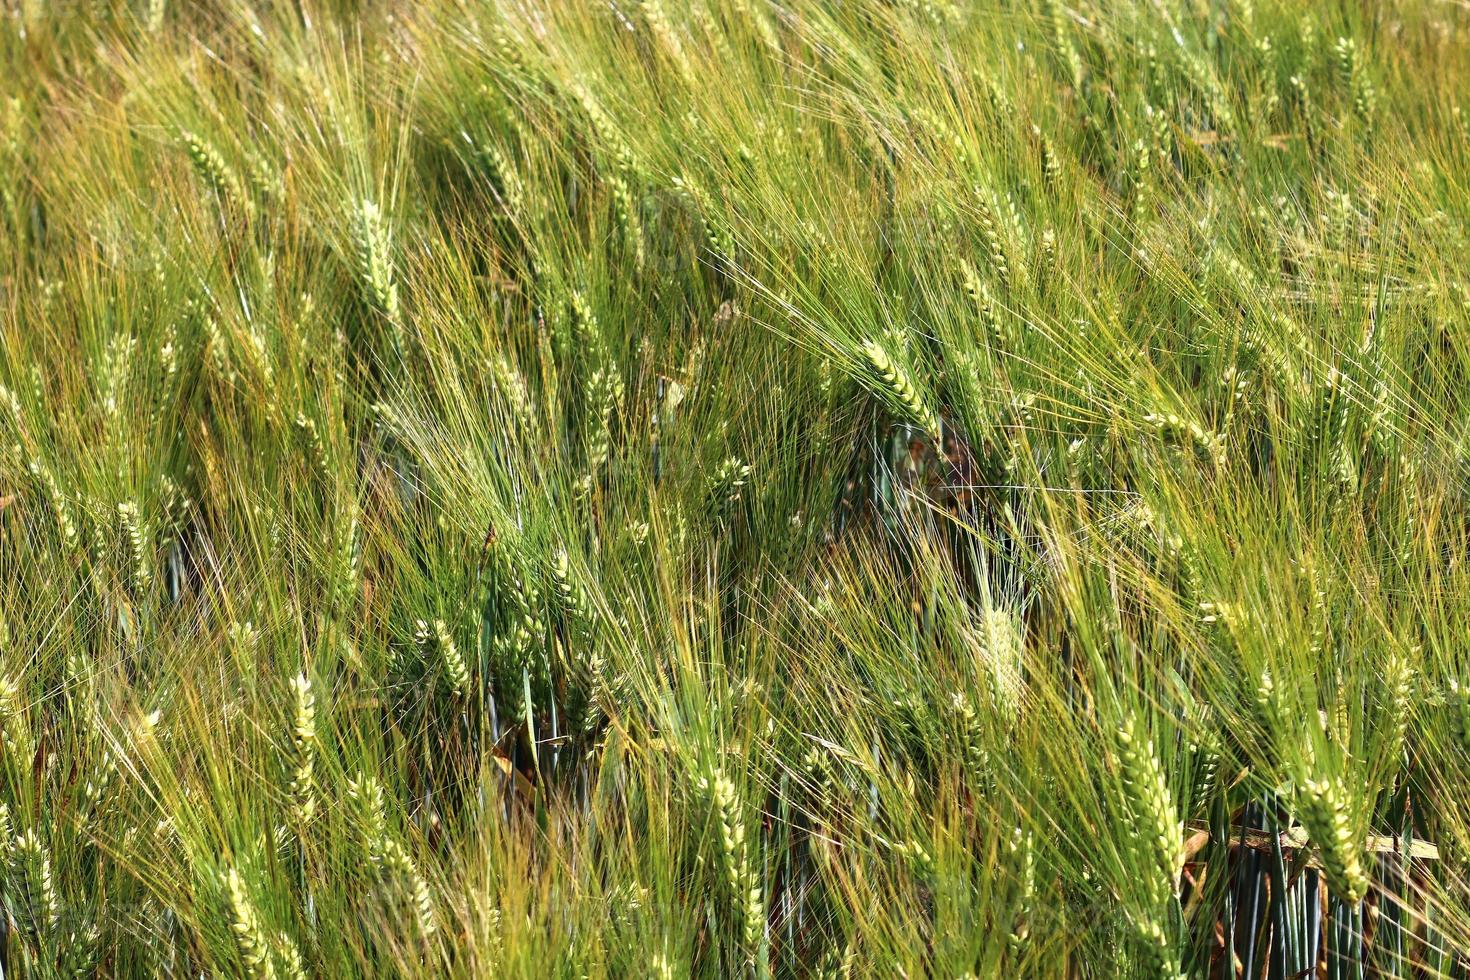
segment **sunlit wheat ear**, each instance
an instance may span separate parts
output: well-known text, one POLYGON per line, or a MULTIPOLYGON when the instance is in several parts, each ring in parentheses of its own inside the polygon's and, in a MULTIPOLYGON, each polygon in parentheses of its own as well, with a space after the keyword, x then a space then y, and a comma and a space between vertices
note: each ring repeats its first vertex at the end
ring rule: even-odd
POLYGON ((317 477, 325 485, 330 485, 331 473, 326 447, 315 423, 303 413, 297 412, 293 423, 306 447, 317 477))
POLYGON ((997 300, 993 292, 972 264, 962 258, 959 262, 961 279, 964 289, 978 313, 985 334, 995 350, 1002 351, 1006 349, 1008 339, 1004 333, 997 300))
POLYGON ((917 426, 930 436, 936 438, 940 435, 940 423, 937 415, 925 402, 918 392, 908 371, 894 361, 884 347, 875 341, 863 341, 862 350, 869 366, 882 386, 882 393, 894 407, 900 409, 908 422, 917 426))
POLYGON ((1030 937, 1030 923, 1036 891, 1036 853, 1035 842, 1031 833, 1016 827, 1007 843, 1007 855, 1016 878, 1016 902, 1008 941, 1013 949, 1025 948, 1030 937))
POLYGON ((686 83, 693 85, 696 79, 694 68, 675 29, 669 20, 666 12, 660 0, 642 0, 640 6, 645 20, 652 35, 657 39, 658 45, 666 51, 686 83))
POLYGON ((79 924, 74 922, 59 930, 57 959, 59 967, 58 974, 64 977, 86 977, 96 975, 98 962, 101 933, 95 921, 90 920, 79 924))
POLYGON ((766 920, 763 890, 749 859, 746 837, 746 816, 736 786, 717 768, 699 779, 699 788, 706 793, 712 804, 720 838, 722 868, 736 908, 741 917, 744 949, 748 962, 754 963, 759 952, 766 920))
POLYGON ((538 415, 537 406, 524 377, 502 353, 488 363, 494 386, 519 429, 528 435, 535 430, 538 415))
POLYGON ((1376 104, 1377 93, 1361 67, 1361 59, 1356 42, 1352 38, 1338 37, 1333 47, 1333 65, 1340 90, 1351 102, 1358 116, 1367 117, 1371 115, 1376 104))
POLYGON ((13 859, 21 871, 29 915, 38 929, 52 929, 61 917, 61 902, 55 886, 49 849, 34 830, 28 830, 16 838, 13 850, 13 859))
POLYGON ((565 548, 558 548, 553 554, 549 565, 552 588, 563 611, 571 621, 579 624, 584 622, 588 612, 586 602, 579 586, 574 580, 569 554, 565 548))
POLYGON ((975 188, 975 208, 982 239, 986 252, 985 257, 992 273, 1004 288, 1008 290, 1018 285, 1013 277, 1013 271, 1009 261, 1005 235, 995 208, 984 189, 975 188))
POLYGON ((1297 807, 1300 820, 1312 840, 1319 848, 1329 887, 1336 897, 1350 904, 1360 902, 1368 892, 1370 881, 1364 868, 1361 843, 1356 836, 1348 802, 1348 792, 1341 777, 1331 777, 1318 780, 1308 779, 1303 781, 1298 794, 1297 807))
POLYGON ((1080 87, 1085 76, 1085 68, 1077 48, 1072 38, 1072 30, 1064 6, 1056 0, 1042 0, 1042 12, 1049 24, 1052 43, 1066 66, 1073 86, 1080 87))
POLYGON ((495 141, 491 140, 478 146, 479 153, 488 170, 493 192, 497 197, 507 213, 513 216, 521 213, 524 202, 524 190, 512 159, 495 141))
POLYGON ((577 342, 584 351, 597 351, 602 343, 601 327, 595 311, 584 292, 580 290, 572 290, 568 298, 573 332, 577 342))
POLYGON ((230 917, 229 925, 249 977, 255 980, 267 980, 276 976, 269 938, 245 884, 237 869, 231 868, 225 874, 222 881, 229 906, 230 917))
POLYGON ((1038 142, 1041 166, 1041 170, 1044 186, 1049 190, 1054 190, 1059 187, 1062 175, 1062 164, 1055 145, 1037 126, 1033 126, 1032 131, 1038 142))
POLYGON ((315 814, 317 805, 313 773, 317 742, 315 697, 309 680, 303 672, 291 680, 294 705, 288 755, 289 786, 288 793, 292 819, 302 826, 309 823, 315 814))
POLYGON ((1014 723, 1020 711, 1024 678, 1025 637, 1021 622, 1015 614, 1004 608, 992 607, 981 611, 977 632, 980 647, 979 652, 986 668, 990 689, 992 705, 1008 723, 1014 723))
POLYGON ((962 692, 955 692, 951 697, 950 706, 959 736, 961 754, 969 774, 974 781, 973 785, 988 788, 992 782, 991 760, 981 720, 970 699, 962 692))
POLYGON ((1222 466, 1226 463, 1225 438, 1223 434, 1208 431, 1199 423, 1186 420, 1173 413, 1152 413, 1144 416, 1144 421, 1155 429, 1163 442, 1167 445, 1189 449, 1201 457, 1222 466))
POLYGON ((1180 968, 1178 954, 1161 914, 1151 915, 1130 911, 1129 917, 1134 926, 1146 967, 1137 975, 1156 977, 1162 980, 1186 980, 1180 968))
POLYGON ((595 478, 610 457, 612 445, 612 419, 622 399, 623 388, 621 380, 613 369, 602 368, 593 373, 588 385, 588 399, 587 456, 590 473, 595 478))
POLYGON ((749 481, 752 471, 751 466, 736 457, 732 456, 725 459, 709 478, 706 493, 716 516, 722 519, 730 515, 736 505, 741 499, 743 491, 749 481))
POLYGON ((407 894, 419 933, 425 939, 432 938, 438 928, 435 916, 433 896, 427 881, 419 871, 405 848, 397 839, 389 838, 384 841, 382 847, 382 867, 396 875, 407 894))
POLYGON ((1416 682, 1415 662, 1421 658, 1421 651, 1415 647, 1411 653, 1396 651, 1389 656, 1383 672, 1383 718, 1381 730, 1386 733, 1387 757, 1395 764, 1401 764, 1411 718, 1416 682))
POLYGON ((229 165, 218 148, 199 134, 186 130, 181 130, 179 137, 195 170, 216 193, 225 205, 248 214, 253 212, 253 205, 246 193, 238 175, 229 165))
POLYGON ((447 686, 456 697, 462 696, 470 690, 470 682, 469 670, 445 621, 437 618, 433 625, 434 638, 439 652, 447 686))
POLYGON ((353 804, 356 827, 360 840, 365 846, 369 858, 375 865, 380 861, 379 847, 386 830, 386 803, 382 785, 372 776, 360 774, 348 780, 347 790, 349 802, 353 804))
POLYGON ((388 220, 373 199, 365 198, 359 202, 352 221, 352 238, 361 285, 374 307, 390 321, 397 323, 400 313, 398 288, 395 279, 392 238, 388 220))
POLYGON ((131 561, 132 576, 135 588, 146 588, 152 581, 151 559, 148 553, 147 540, 147 530, 144 525, 137 504, 131 501, 127 501, 117 504, 117 511, 122 533, 128 547, 131 561))
POLYGON ((29 466, 30 473, 40 484, 49 505, 58 530, 64 542, 70 547, 77 546, 80 539, 78 528, 73 518, 71 505, 53 473, 39 460, 32 460, 29 466))
POLYGON ((974 169, 973 158, 963 137, 938 114, 925 105, 917 104, 909 107, 907 114, 914 125, 945 151, 952 154, 960 164, 962 170, 968 172, 974 169))
POLYGON ((689 203, 696 217, 701 222, 709 249, 718 258, 730 259, 734 256, 735 243, 716 212, 713 200, 701 187, 677 175, 672 181, 672 185, 689 203))
POLYGON ((279 199, 284 193, 284 182, 280 171, 268 157, 255 147, 248 147, 245 152, 245 158, 247 177, 252 188, 259 197, 266 200, 279 199))
POLYGON ((649 965, 649 974, 652 980, 675 980, 676 974, 672 961, 662 952, 654 952, 649 965))
POLYGON ((288 980, 307 980, 308 975, 300 952, 290 935, 284 932, 279 932, 274 943, 275 952, 279 961, 281 974, 288 980))
POLYGON ((624 246, 631 251, 635 268, 642 269, 646 261, 646 253, 643 223, 638 204, 629 180, 620 175, 613 174, 604 178, 609 190, 617 222, 623 238, 624 246))
POLYGON ((1116 734, 1117 755, 1124 802, 1130 817, 1142 833, 1141 845, 1150 856, 1152 869, 1144 882, 1155 907, 1160 907, 1169 897, 1177 897, 1180 871, 1184 863, 1184 826, 1176 808, 1166 775, 1149 734, 1130 716, 1120 726, 1116 734))
POLYGON ((360 525, 355 506, 352 506, 352 512, 347 520, 337 519, 332 527, 335 545, 331 554, 331 595, 343 608, 351 608, 359 592, 361 556, 360 525))
POLYGON ((436 932, 432 894, 426 881, 418 870, 404 846, 389 833, 386 817, 386 802, 382 785, 372 776, 360 775, 348 782, 348 796, 355 809, 358 834, 371 866, 389 881, 394 880, 407 891, 420 935, 427 940, 436 932))
POLYGON ((33 748, 26 704, 23 697, 21 685, 15 676, 0 674, 0 734, 4 737, 3 760, 16 768, 16 772, 27 772, 32 764, 33 748))

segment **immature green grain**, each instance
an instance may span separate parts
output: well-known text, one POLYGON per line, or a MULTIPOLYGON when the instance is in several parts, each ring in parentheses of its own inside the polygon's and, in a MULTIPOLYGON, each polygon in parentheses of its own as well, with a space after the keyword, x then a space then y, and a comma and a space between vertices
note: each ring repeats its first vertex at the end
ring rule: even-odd
POLYGON ((1406 742, 1413 702, 1416 676, 1414 661, 1420 651, 1416 650, 1413 657, 1401 651, 1396 651, 1388 657, 1383 674, 1383 722, 1380 728, 1384 735, 1388 758, 1396 763, 1400 761, 1406 742))
POLYGON ((305 445, 316 477, 325 486, 331 486, 332 474, 327 449, 316 424, 302 412, 298 412, 294 420, 294 426, 300 434, 305 445))
POLYGON ((1016 899, 1007 943, 1014 949, 1022 949, 1028 944, 1036 890, 1036 848, 1032 834, 1017 826, 1006 843, 1007 854, 1016 875, 1016 899))
POLYGON ((348 798, 355 807, 359 839, 363 843, 370 866, 390 880, 395 879, 406 891, 419 933, 425 939, 432 937, 437 929, 432 892, 403 844, 390 834, 387 822, 385 793, 380 782, 371 776, 361 774, 348 782, 348 798))
POLYGON ((48 502, 58 530, 62 538, 69 547, 75 547, 79 540, 78 527, 73 519, 71 505, 51 470, 38 460, 32 460, 29 466, 30 473, 40 484, 48 502))
POLYGON ((236 868, 230 868, 222 878, 230 913, 229 925, 246 970, 246 974, 254 980, 269 980, 276 975, 270 940, 243 879, 236 868))
POLYGON ((612 420, 622 400, 623 392, 622 382, 616 371, 609 368, 602 368, 594 372, 588 383, 588 402, 589 416, 587 428, 587 455, 589 468, 594 476, 599 473, 610 457, 612 446, 612 420))
POLYGON ((513 158, 494 139, 476 143, 466 133, 465 140, 469 142, 485 165, 491 190, 507 215, 517 219, 522 212, 525 201, 525 192, 513 158))
POLYGON ((1166 775, 1147 732, 1130 715, 1119 728, 1116 740, 1124 804, 1141 837, 1140 843, 1151 857, 1152 869, 1143 879, 1154 907, 1161 907, 1169 897, 1177 897, 1180 871, 1184 863, 1184 826, 1176 808, 1166 775))
POLYGON ((708 495, 718 514, 728 513, 741 498, 743 490, 749 481, 752 471, 750 465, 733 456, 723 460, 708 480, 708 495))
POLYGON ((701 223, 709 249, 718 258, 731 259, 735 253, 735 242, 716 210, 713 198, 699 185, 681 176, 676 176, 671 182, 674 189, 686 198, 701 223))
POLYGON ((645 233, 638 203, 634 195, 630 179, 614 174, 605 177, 613 204, 615 216, 622 234, 625 247, 630 248, 635 268, 642 269, 646 263, 645 233))
POLYGON ((387 218, 372 199, 364 198, 359 202, 352 221, 352 237, 361 284, 375 308, 391 322, 397 322, 400 314, 399 295, 394 273, 394 261, 391 232, 387 218))
POLYGON ((1458 679, 1449 678, 1445 698, 1449 727, 1463 750, 1470 753, 1470 685, 1463 685, 1458 679))
POLYGON ((927 435, 938 438, 941 429, 938 417, 919 394, 907 370, 896 363, 883 346, 875 341, 863 341, 862 350, 869 366, 882 386, 883 392, 896 408, 901 409, 909 422, 921 428, 927 435))
POLYGON ((22 772, 27 771, 32 764, 33 746, 27 708, 19 680, 13 674, 0 675, 0 734, 4 737, 3 758, 22 772))
POLYGON ((131 561, 131 572, 134 585, 138 588, 145 588, 151 583, 152 577, 151 561, 147 545, 147 531, 142 520, 138 506, 135 502, 127 501, 117 504, 117 511, 122 533, 128 547, 131 561))
POLYGON ((289 787, 288 792, 292 818, 298 825, 306 825, 314 817, 317 807, 313 772, 317 747, 315 698, 309 678, 302 672, 291 680, 294 706, 288 754, 289 787))
POLYGON ((984 333, 996 351, 1006 350, 1008 338, 1005 334, 996 297, 988 285, 969 261, 961 258, 959 264, 961 279, 966 293, 977 310, 984 333))
POLYGON ((1329 886, 1333 894, 1347 903, 1358 903, 1367 894, 1370 883, 1363 865, 1362 848, 1356 837, 1349 808, 1347 787, 1339 775, 1318 780, 1304 779, 1298 794, 1298 814, 1303 826, 1320 851, 1329 886))
POLYGON ((984 188, 976 187, 974 197, 975 214, 985 251, 985 257, 992 273, 1005 290, 1010 290, 1019 284, 1012 277, 1012 269, 1008 256, 1006 234, 996 207, 989 194, 984 188))
POLYGON ((240 209, 248 213, 253 212, 253 208, 237 172, 229 165, 221 151, 204 137, 189 130, 181 130, 179 137, 196 171, 210 186, 227 206, 240 209))
POLYGON ((717 768, 699 779, 699 787, 711 799, 719 836, 723 872, 737 910, 741 917, 743 946, 748 964, 755 965, 760 948, 766 919, 764 899, 760 881, 750 861, 746 838, 746 821, 743 804, 732 781, 717 768))
POLYGON ((50 929, 55 927, 61 916, 61 903, 54 881, 50 851, 34 830, 27 830, 16 838, 13 849, 14 859, 22 871, 28 913, 37 929, 50 929))
POLYGON ((416 622, 415 641, 425 656, 432 652, 437 654, 439 667, 442 671, 445 685, 455 697, 461 697, 470 690, 471 682, 468 667, 447 624, 441 619, 435 619, 432 624, 420 619, 416 622))

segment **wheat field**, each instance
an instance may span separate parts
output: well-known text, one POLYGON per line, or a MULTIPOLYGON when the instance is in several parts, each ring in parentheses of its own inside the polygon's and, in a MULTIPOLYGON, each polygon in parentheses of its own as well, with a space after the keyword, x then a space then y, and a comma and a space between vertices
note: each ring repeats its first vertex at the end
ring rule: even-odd
POLYGON ((106 0, 2 0, 0 24, 0 977, 984 978, 1445 978, 1470 976, 1470 124, 1470 6, 1450 0, 106 0))

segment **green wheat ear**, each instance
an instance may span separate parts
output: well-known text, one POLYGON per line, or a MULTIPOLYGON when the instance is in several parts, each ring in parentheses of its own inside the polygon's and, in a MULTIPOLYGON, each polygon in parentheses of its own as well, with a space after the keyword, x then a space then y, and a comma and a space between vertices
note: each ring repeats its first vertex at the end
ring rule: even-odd
POLYGON ((372 199, 365 198, 360 201, 352 219, 352 236, 360 282, 372 305, 390 321, 397 322, 400 313, 398 288, 395 281, 392 239, 387 218, 372 199))
POLYGON ((901 411, 907 421, 923 430, 926 434, 936 438, 942 433, 938 417, 919 394, 908 371, 896 363, 882 345, 873 340, 863 341, 862 349, 868 364, 882 387, 881 391, 890 402, 901 411))
POLYGON ((1298 796, 1298 813, 1303 826, 1320 851, 1330 890, 1342 901, 1352 904, 1360 902, 1367 894, 1371 883, 1364 868, 1361 843, 1356 838, 1348 804, 1349 794, 1341 776, 1318 780, 1308 779, 1303 781, 1298 796))
POLYGON ((231 915, 229 926, 233 934, 248 975, 253 980, 272 980, 277 976, 270 941, 247 888, 238 870, 232 867, 224 874, 223 883, 231 915))
POLYGON ((288 792, 293 817, 301 826, 309 823, 315 814, 317 807, 313 774, 317 742, 315 697, 309 678, 303 673, 293 678, 291 684, 293 694, 294 708, 289 739, 288 764, 289 779, 288 792))
POLYGON ((235 169, 231 167, 218 147, 199 134, 188 130, 180 130, 179 138, 195 170, 228 207, 238 209, 248 214, 254 214, 254 206, 244 189, 244 185, 235 169))

